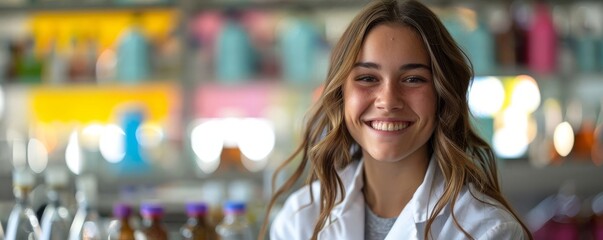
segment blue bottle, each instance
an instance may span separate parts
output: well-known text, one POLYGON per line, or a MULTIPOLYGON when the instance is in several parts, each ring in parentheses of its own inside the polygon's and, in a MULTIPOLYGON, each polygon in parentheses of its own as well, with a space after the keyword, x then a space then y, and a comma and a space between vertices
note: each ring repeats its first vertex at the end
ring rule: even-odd
POLYGON ((473 65, 474 69, 476 75, 485 75, 492 74, 494 70, 495 66, 495 62, 494 39, 490 31, 486 27, 483 23, 478 21, 475 29, 469 32, 465 38, 466 46, 466 50, 470 60, 473 65))
POLYGON ((149 56, 150 58, 149 49, 149 45, 144 35, 138 26, 134 25, 129 29, 124 32, 120 39, 117 54, 117 76, 118 80, 128 83, 137 83, 149 78, 150 67, 149 56))
POLYGON ((316 68, 317 56, 320 44, 320 37, 316 26, 311 22, 305 19, 299 18, 291 19, 279 36, 280 43, 280 47, 283 71, 283 76, 286 81, 297 83, 306 83, 314 79, 316 68))
POLYGON ((218 81, 229 84, 243 82, 251 78, 254 73, 254 53, 250 39, 248 34, 245 29, 233 18, 226 20, 221 31, 218 36, 215 69, 218 81))

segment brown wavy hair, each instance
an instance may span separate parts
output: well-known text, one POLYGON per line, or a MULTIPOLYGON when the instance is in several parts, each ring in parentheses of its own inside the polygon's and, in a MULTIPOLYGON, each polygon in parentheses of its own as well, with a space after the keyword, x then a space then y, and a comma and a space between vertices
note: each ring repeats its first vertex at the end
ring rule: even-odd
MULTIPOLYGON (((273 176, 272 189, 275 189, 276 176, 286 167, 295 163, 299 163, 290 177, 275 191, 269 204, 259 238, 265 237, 269 212, 279 197, 292 188, 307 170, 308 174, 306 181, 307 185, 316 180, 320 183, 320 213, 314 228, 312 239, 316 239, 319 232, 323 228, 332 209, 343 200, 345 188, 337 172, 361 156, 360 148, 348 131, 344 122, 343 85, 356 60, 366 36, 375 26, 386 23, 395 23, 411 27, 420 35, 431 59, 434 83, 437 94, 437 122, 433 135, 428 143, 440 167, 445 179, 444 193, 437 203, 427 222, 424 234, 426 240, 436 216, 449 204, 454 209, 458 195, 466 184, 472 183, 477 191, 481 192, 496 200, 514 216, 523 228, 527 236, 532 239, 530 232, 501 193, 495 158, 490 146, 476 134, 470 123, 470 114, 466 96, 473 74, 470 62, 435 14, 426 6, 416 1, 376 0, 368 4, 352 21, 334 48, 330 60, 330 64, 324 89, 316 104, 311 109, 303 133, 302 142, 288 159, 281 164, 273 176)), ((469 238, 473 238, 458 222, 453 210, 452 216, 457 227, 469 238)), ((314 193, 310 187, 311 200, 314 193)))

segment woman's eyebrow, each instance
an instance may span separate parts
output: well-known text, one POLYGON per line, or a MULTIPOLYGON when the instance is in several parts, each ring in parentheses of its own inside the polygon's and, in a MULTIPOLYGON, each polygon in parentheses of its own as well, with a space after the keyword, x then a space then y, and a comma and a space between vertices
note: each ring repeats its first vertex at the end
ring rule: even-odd
MULTIPOLYGON (((431 67, 427 65, 420 63, 410 63, 402 65, 398 68, 400 69, 398 70, 405 71, 422 68, 431 71, 431 67)), ((356 62, 353 66, 353 68, 360 67, 364 68, 377 69, 377 70, 381 69, 381 65, 371 62, 356 62)))

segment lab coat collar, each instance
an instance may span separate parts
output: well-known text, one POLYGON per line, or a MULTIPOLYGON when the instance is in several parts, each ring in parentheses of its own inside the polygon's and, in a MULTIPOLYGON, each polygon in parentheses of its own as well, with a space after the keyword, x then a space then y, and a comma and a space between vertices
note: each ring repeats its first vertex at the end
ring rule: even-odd
MULTIPOLYGON (((350 183, 345 187, 346 192, 345 197, 343 202, 333 208, 325 226, 319 234, 319 239, 337 239, 336 236, 349 236, 345 239, 364 239, 365 202, 362 194, 363 180, 363 165, 362 161, 356 161, 339 173, 339 175, 343 183, 350 183)), ((436 159, 432 157, 428 166, 423 182, 416 191, 411 200, 400 214, 393 226, 389 236, 394 236, 398 239, 403 236, 408 236, 403 239, 409 239, 416 238, 417 234, 416 224, 427 221, 436 204, 438 199, 442 196, 444 184, 444 180, 440 169, 436 159), (415 224, 407 224, 414 220, 415 224)), ((438 216, 445 212, 441 211, 438 216)))

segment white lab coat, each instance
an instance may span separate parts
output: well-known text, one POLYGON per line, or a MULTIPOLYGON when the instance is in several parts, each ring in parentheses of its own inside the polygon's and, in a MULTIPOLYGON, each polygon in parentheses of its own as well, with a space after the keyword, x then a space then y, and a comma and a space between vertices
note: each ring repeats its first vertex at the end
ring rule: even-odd
MULTIPOLYGON (((464 187, 458 196, 454 212, 459 224, 475 239, 527 239, 521 226, 511 214, 492 199, 474 190, 472 195, 469 191, 472 185, 464 187), (474 196, 492 204, 487 204, 479 201, 474 196)), ((331 240, 340 239, 351 240, 364 238, 365 216, 365 201, 361 190, 363 186, 363 165, 361 161, 356 161, 338 173, 346 189, 345 200, 333 209, 325 227, 319 232, 318 239, 331 240)), ((444 178, 435 159, 431 159, 424 180, 398 217, 385 240, 414 239, 424 239, 424 230, 428 219, 443 191, 444 185, 444 178)), ((319 198, 319 185, 316 181, 312 186, 314 190, 314 201, 310 206, 310 196, 308 186, 304 187, 292 194, 285 203, 272 224, 270 234, 270 240, 306 240, 311 238, 315 223, 318 218, 320 209, 319 198)), ((429 239, 468 239, 455 225, 451 214, 449 204, 437 216, 431 227, 429 239)))

